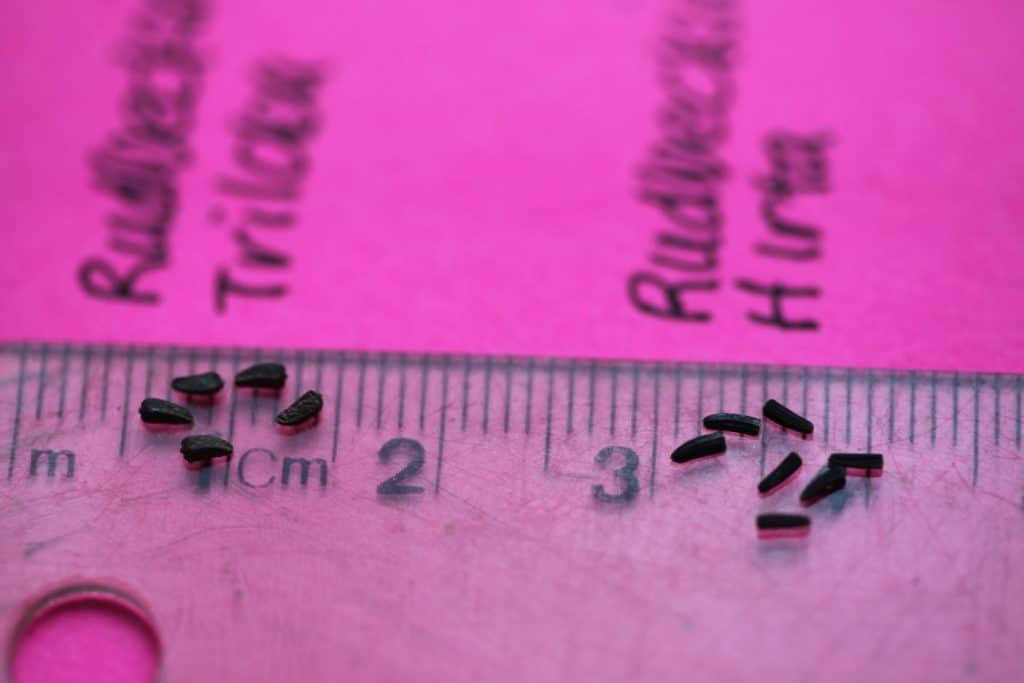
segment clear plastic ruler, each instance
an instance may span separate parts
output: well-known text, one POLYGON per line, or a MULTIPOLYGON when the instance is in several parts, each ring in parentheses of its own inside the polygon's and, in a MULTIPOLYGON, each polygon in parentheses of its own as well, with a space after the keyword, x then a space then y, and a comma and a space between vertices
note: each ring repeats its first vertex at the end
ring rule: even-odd
POLYGON ((56 595, 103 589, 125 597, 150 619, 161 643, 161 680, 751 680, 849 679, 871 671, 890 680, 1021 680, 1020 636, 1024 631, 1021 376, 808 368, 273 350, 34 345, 0 347, 0 435, 4 440, 0 517, 0 611, 8 645, 28 616, 56 595), (758 415, 769 397, 812 419, 816 431, 807 440, 767 422, 757 438, 728 435, 726 454, 679 466, 668 459, 674 447, 702 432, 701 416, 721 410, 758 415), (147 431, 137 415, 142 397, 170 397, 170 377, 214 369, 228 382, 215 404, 191 406, 196 422, 188 431, 147 431), (881 477, 848 477, 846 488, 805 509, 798 493, 836 451, 879 451, 886 459, 881 477), (326 401, 318 425, 292 435, 275 429, 273 415, 306 389, 319 389, 326 401), (254 361, 277 359, 290 373, 281 395, 258 395, 231 387, 233 374, 254 361), (218 434, 234 444, 233 458, 199 470, 186 468, 178 447, 183 435, 218 434), (808 514, 812 529, 801 538, 759 538, 754 517, 767 511, 808 514), (805 460, 794 481, 769 496, 759 496, 756 483, 792 450, 805 460))

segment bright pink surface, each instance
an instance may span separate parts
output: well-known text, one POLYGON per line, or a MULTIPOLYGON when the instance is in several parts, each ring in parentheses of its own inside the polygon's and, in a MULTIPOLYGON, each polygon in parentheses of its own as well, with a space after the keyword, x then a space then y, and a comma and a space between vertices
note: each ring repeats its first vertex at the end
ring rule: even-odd
POLYGON ((147 683, 155 672, 158 658, 157 646, 152 634, 134 614, 112 603, 91 598, 64 605, 47 612, 21 635, 11 667, 14 683, 147 683))
POLYGON ((179 174, 180 210, 169 228, 169 267, 141 280, 163 298, 158 307, 92 300, 77 288, 75 270, 89 256, 111 256, 122 269, 130 260, 111 254, 106 220, 116 203, 95 190, 85 157, 121 126, 127 76, 111 59, 143 0, 98 3, 8 2, 0 18, 0 54, 5 72, 0 210, 5 232, 5 266, 0 273, 3 338, 147 341, 815 363, 1017 371, 1024 369, 1024 273, 1019 225, 1024 205, 1018 181, 1024 171, 1020 35, 1024 6, 1014 2, 829 2, 745 3, 736 8, 735 99, 727 115, 731 135, 720 151, 730 175, 721 185, 720 291, 693 300, 715 316, 709 325, 665 321, 636 312, 625 295, 628 275, 645 267, 658 231, 669 227, 656 209, 637 200, 636 170, 661 136, 655 118, 667 95, 656 83, 655 48, 671 10, 692 20, 699 2, 324 2, 217 2, 196 35, 206 72, 188 141, 195 160, 179 174), (328 77, 317 94, 323 129, 307 143, 312 170, 301 182, 293 229, 257 235, 294 259, 285 274, 240 266, 230 227, 245 205, 213 191, 218 178, 233 171, 231 122, 241 114, 254 87, 246 74, 268 54, 323 62, 328 77), (830 194, 798 199, 787 212, 822 229, 822 260, 795 265, 754 255, 754 243, 765 234, 753 179, 769 170, 761 142, 777 128, 800 133, 829 132, 830 194), (820 286, 823 298, 799 308, 820 320, 820 332, 784 332, 751 324, 744 315, 753 299, 733 286, 741 275, 820 286), (254 283, 286 282, 287 300, 230 301, 226 315, 216 316, 210 289, 220 266, 254 283), (229 222, 217 228, 208 216, 220 206, 229 222))

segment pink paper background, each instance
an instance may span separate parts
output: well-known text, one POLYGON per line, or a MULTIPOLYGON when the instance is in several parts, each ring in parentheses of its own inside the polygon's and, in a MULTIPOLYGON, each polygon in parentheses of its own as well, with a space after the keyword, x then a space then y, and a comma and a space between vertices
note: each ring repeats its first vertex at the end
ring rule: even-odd
POLYGON ((191 140, 197 161, 181 176, 182 208, 172 230, 172 269, 148 281, 165 295, 157 309, 87 299, 75 286, 74 271, 86 256, 102 253, 109 200, 93 191, 85 157, 115 126, 126 79, 110 58, 138 2, 67 3, 17 0, 0 9, 0 59, 4 68, 0 210, 6 252, 0 279, 1 338, 210 343, 779 362, 1021 371, 1024 330, 1020 179, 1024 165, 1021 36, 1024 6, 1013 2, 751 2, 743 6, 738 91, 726 155, 733 174, 724 191, 726 219, 722 280, 764 272, 750 245, 762 231, 750 178, 766 169, 759 141, 772 128, 834 131, 833 192, 819 204, 827 258, 800 274, 825 288, 817 306, 822 332, 786 334, 753 326, 743 318, 747 300, 728 286, 714 299, 715 321, 707 327, 674 323, 641 316, 625 300, 625 280, 644 262, 661 222, 655 210, 634 200, 634 170, 656 138, 654 113, 664 97, 654 84, 653 46, 667 3, 613 2, 221 2, 200 42, 208 56, 208 75, 191 140), (314 167, 300 205, 301 225, 287 239, 295 263, 287 302, 235 303, 224 318, 213 314, 209 290, 216 265, 230 260, 228 242, 207 223, 213 178, 229 167, 227 125, 250 91, 243 74, 256 59, 273 53, 326 61, 332 74, 321 95, 326 127, 312 145, 314 167))
POLYGON ((915 367, 1019 372, 1024 331, 1022 248, 1017 225, 1024 206, 1018 183, 1024 164, 1021 35, 1024 7, 1014 2, 791 2, 742 4, 732 136, 723 153, 732 173, 723 190, 722 292, 699 301, 716 316, 708 326, 671 322, 639 314, 626 299, 628 274, 643 267, 665 219, 635 198, 635 171, 656 139, 655 112, 665 97, 655 84, 653 49, 670 3, 613 1, 548 3, 278 2, 217 3, 198 42, 207 58, 207 77, 190 140, 197 159, 180 177, 181 210, 171 229, 171 268, 144 280, 164 297, 158 309, 86 298, 74 281, 82 260, 104 253, 111 199, 94 191, 85 157, 117 126, 126 77, 111 59, 140 1, 103 3, 11 2, 0 20, 0 52, 5 74, 0 219, 5 227, 6 259, 0 278, 1 338, 306 346, 915 367), (215 268, 236 260, 224 230, 208 223, 214 178, 231 167, 228 124, 252 89, 245 75, 256 59, 273 54, 324 61, 331 75, 320 94, 325 128, 311 144, 313 167, 298 205, 299 227, 279 239, 294 258, 287 301, 233 301, 224 317, 213 313, 211 290, 215 268), (778 127, 800 132, 833 131, 837 140, 830 153, 834 189, 808 214, 825 230, 823 261, 791 268, 754 255, 752 244, 764 232, 751 179, 767 169, 761 138, 778 127), (823 298, 810 307, 823 324, 819 333, 783 333, 745 320, 749 297, 731 286, 737 276, 781 273, 823 287, 823 298))

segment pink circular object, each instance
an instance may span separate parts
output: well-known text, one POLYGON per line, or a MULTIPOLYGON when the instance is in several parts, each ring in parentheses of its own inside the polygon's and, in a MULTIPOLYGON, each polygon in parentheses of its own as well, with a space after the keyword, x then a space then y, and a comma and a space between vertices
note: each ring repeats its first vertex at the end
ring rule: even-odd
POLYGON ((135 607, 115 597, 91 591, 68 598, 43 600, 26 618, 26 623, 15 637, 12 655, 9 661, 12 680, 16 683, 146 683, 153 679, 159 660, 159 645, 155 631, 135 607))

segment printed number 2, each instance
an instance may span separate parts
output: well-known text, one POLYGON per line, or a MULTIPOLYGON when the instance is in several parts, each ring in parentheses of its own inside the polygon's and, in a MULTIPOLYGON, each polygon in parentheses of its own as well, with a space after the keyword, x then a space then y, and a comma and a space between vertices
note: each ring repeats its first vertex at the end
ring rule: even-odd
POLYGON ((376 492, 381 495, 397 495, 419 493, 424 491, 423 487, 400 483, 418 474, 423 467, 425 460, 425 449, 418 441, 407 438, 394 438, 385 443, 380 450, 378 456, 382 462, 386 462, 397 453, 408 453, 410 460, 406 466, 394 475, 379 484, 376 492))
POLYGON ((594 485, 592 489, 594 497, 597 501, 604 503, 628 503, 636 497, 639 491, 639 483, 636 477, 636 471, 639 465, 639 455, 631 449, 619 446, 610 446, 601 450, 595 457, 595 462, 603 468, 614 455, 621 454, 625 462, 622 466, 614 470, 613 474, 621 485, 621 490, 617 493, 611 494, 606 491, 603 485, 594 485))

